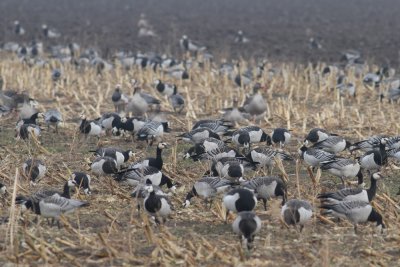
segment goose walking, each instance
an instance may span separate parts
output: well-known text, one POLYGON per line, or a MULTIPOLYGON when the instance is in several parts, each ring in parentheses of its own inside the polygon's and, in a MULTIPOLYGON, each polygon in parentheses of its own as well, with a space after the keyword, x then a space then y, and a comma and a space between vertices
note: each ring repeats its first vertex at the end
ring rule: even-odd
POLYGON ((115 112, 119 113, 125 110, 126 105, 128 104, 129 100, 128 96, 122 93, 120 84, 117 84, 115 89, 113 93, 111 98, 115 108, 115 112))
POLYGON ((241 241, 243 246, 250 250, 253 248, 253 243, 255 235, 260 231, 261 227, 262 224, 260 219, 254 212, 250 211, 242 211, 244 212, 239 212, 236 218, 233 222, 232 224, 232 228, 235 233, 239 235, 241 241))

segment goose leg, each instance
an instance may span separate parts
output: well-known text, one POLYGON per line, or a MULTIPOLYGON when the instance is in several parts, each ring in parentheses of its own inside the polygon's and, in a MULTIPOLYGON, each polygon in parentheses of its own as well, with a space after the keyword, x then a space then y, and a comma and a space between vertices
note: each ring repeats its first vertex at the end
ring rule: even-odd
POLYGON ((355 234, 358 234, 358 231, 357 224, 354 224, 354 230, 355 234))
POLYGON ((263 202, 265 212, 266 210, 267 212, 267 201, 264 197, 262 200, 263 202))
POLYGON ((229 211, 227 208, 225 219, 225 224, 227 224, 228 217, 229 213, 229 211))

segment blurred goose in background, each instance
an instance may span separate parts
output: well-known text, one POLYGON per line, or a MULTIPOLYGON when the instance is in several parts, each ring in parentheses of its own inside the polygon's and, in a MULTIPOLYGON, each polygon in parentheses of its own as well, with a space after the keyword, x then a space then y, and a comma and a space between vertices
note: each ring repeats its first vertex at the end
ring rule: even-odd
POLYGON ((261 228, 261 224, 262 224, 260 219, 254 212, 250 211, 242 211, 244 212, 239 212, 235 220, 233 221, 232 226, 233 231, 237 234, 238 234, 241 240, 242 246, 248 248, 246 249, 250 250, 253 248, 253 243, 255 235, 259 232, 261 228))
POLYGON ((132 113, 133 116, 142 116, 146 114, 148 109, 148 103, 145 98, 141 95, 141 88, 139 87, 135 87, 134 90, 134 94, 127 104, 126 107, 125 111, 127 114, 132 113))
POLYGON ((250 42, 250 40, 246 37, 244 35, 242 30, 238 30, 234 40, 235 43, 240 44, 245 44, 250 42))
POLYGON ((5 184, 4 186, 4 184, 0 182, 0 197, 4 196, 7 192, 7 188, 5 184))
POLYGON ((161 80, 158 79, 154 81, 154 83, 158 92, 163 95, 169 96, 173 95, 175 91, 176 85, 174 84, 163 83, 161 80))
POLYGON ((326 210, 321 214, 326 215, 331 215, 337 218, 341 218, 349 220, 354 226, 354 230, 357 235, 357 225, 360 223, 373 222, 377 222, 377 230, 382 232, 385 227, 381 214, 376 211, 368 202, 360 201, 343 201, 338 203, 325 203, 320 206, 320 208, 326 210))
POLYGON ((119 113, 125 110, 125 108, 129 101, 129 99, 126 95, 122 93, 120 84, 117 84, 114 91, 112 95, 112 101, 114 105, 115 108, 115 112, 119 113))
POLYGON ((340 53, 342 54, 341 61, 346 61, 346 62, 351 64, 355 62, 361 58, 361 53, 359 51, 355 50, 347 50, 340 53))
POLYGON ((322 48, 321 39, 319 38, 314 38, 312 36, 309 40, 309 48, 313 50, 321 50, 322 48))
POLYGON ((382 76, 383 76, 380 72, 380 71, 375 72, 377 73, 368 73, 363 77, 363 81, 364 85, 368 86, 372 86, 375 88, 379 87, 382 80, 382 76))
POLYGON ((49 29, 47 25, 45 24, 43 24, 42 27, 43 34, 46 38, 53 39, 59 38, 61 35, 57 30, 53 29, 49 29))
POLYGON ((15 21, 14 22, 14 33, 17 35, 24 35, 25 33, 25 29, 23 28, 18 20, 17 20, 15 21))
POLYGON ((177 87, 175 87, 174 90, 173 94, 170 97, 169 95, 169 99, 171 106, 173 107, 175 114, 177 111, 179 115, 185 107, 185 101, 182 95, 180 95, 177 91, 177 87))
POLYGON ((181 49, 185 51, 186 52, 193 52, 195 53, 205 51, 207 48, 195 42, 190 39, 185 35, 183 35, 179 42, 181 49))
POLYGON ((218 177, 203 177, 196 181, 193 186, 190 192, 187 193, 184 203, 185 208, 189 207, 192 198, 196 196, 204 199, 205 204, 206 208, 209 201, 210 205, 210 209, 212 204, 213 199, 218 193, 222 193, 231 188, 232 187, 232 183, 230 180, 218 177))
POLYGON ((63 120, 62 115, 59 111, 55 109, 53 109, 46 111, 44 114, 44 120, 48 127, 48 131, 50 128, 50 126, 54 126, 55 127, 55 131, 57 134, 58 130, 58 126, 63 120))
POLYGON ((301 233, 303 229, 305 224, 311 219, 313 212, 313 211, 312 207, 310 203, 306 201, 297 199, 292 199, 288 201, 287 201, 285 205, 282 207, 281 211, 281 215, 284 222, 288 225, 294 225, 296 228, 298 224, 299 226, 300 224, 300 231, 301 233))
POLYGON ((340 178, 342 182, 342 185, 345 186, 345 178, 349 178, 358 177, 358 184, 361 185, 363 184, 363 176, 360 165, 357 160, 342 158, 335 158, 335 159, 323 162, 321 162, 320 166, 321 170, 326 171, 340 178))
POLYGON ((39 180, 43 178, 47 170, 46 166, 45 165, 42 160, 36 159, 32 159, 32 158, 25 161, 22 166, 23 172, 26 177, 30 179, 31 186, 32 185, 36 185, 36 184, 39 180))
POLYGON ((262 115, 266 112, 267 108, 267 104, 264 98, 260 93, 259 90, 263 88, 261 85, 257 84, 253 87, 253 95, 246 97, 246 99, 241 109, 239 110, 247 112, 248 113, 254 117, 257 117, 262 115))
POLYGON ((224 112, 223 116, 223 120, 235 123, 239 123, 244 121, 250 118, 249 114, 239 111, 239 103, 237 98, 234 98, 233 101, 233 107, 224 109, 221 111, 224 112))

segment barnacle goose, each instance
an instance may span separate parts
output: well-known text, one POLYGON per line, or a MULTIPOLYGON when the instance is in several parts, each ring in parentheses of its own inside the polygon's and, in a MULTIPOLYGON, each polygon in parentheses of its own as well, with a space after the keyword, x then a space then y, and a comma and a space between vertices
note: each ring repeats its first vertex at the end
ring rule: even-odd
POLYGON ((326 171, 340 178, 342 182, 343 186, 345 183, 344 178, 349 178, 358 177, 358 183, 359 185, 363 184, 363 175, 362 173, 360 164, 356 160, 344 158, 335 158, 335 159, 323 162, 320 163, 320 166, 321 170, 326 171))
POLYGON ((351 146, 350 142, 346 141, 343 137, 337 136, 330 136, 326 139, 313 144, 312 148, 324 150, 325 151, 334 154, 336 154, 343 151, 351 146))
POLYGON ((387 138, 382 138, 380 141, 379 150, 372 150, 367 152, 358 159, 360 164, 361 168, 365 169, 369 171, 380 170, 382 166, 386 165, 388 160, 387 158, 387 154, 385 146, 387 142, 387 138))
POLYGON ((249 114, 242 112, 239 110, 238 101, 236 97, 233 101, 233 107, 224 109, 222 111, 224 112, 223 116, 223 120, 235 123, 241 122, 247 120, 245 119, 249 119, 249 114))
POLYGON ((89 136, 97 136, 99 139, 100 137, 100 136, 104 134, 104 131, 101 126, 97 124, 92 120, 87 120, 85 115, 82 114, 80 117, 81 118, 81 122, 79 128, 80 132, 85 135, 85 139, 86 138, 89 136))
POLYGON ((303 229, 305 224, 311 219, 313 212, 313 211, 312 207, 310 203, 306 201, 297 199, 292 199, 288 201, 287 201, 285 205, 282 207, 281 211, 281 215, 285 223, 289 225, 296 225, 294 226, 300 225, 300 233, 303 229))
POLYGON ((381 71, 377 71, 376 73, 368 73, 364 76, 363 81, 364 85, 374 86, 375 87, 379 87, 383 75, 379 72, 381 71))
POLYGON ((200 142, 195 144, 195 146, 191 147, 186 153, 183 158, 190 158, 195 159, 202 156, 207 153, 214 151, 218 153, 226 147, 226 144, 222 141, 218 139, 211 137, 204 139, 200 142))
POLYGON ((266 141, 267 145, 271 145, 272 144, 271 139, 271 137, 263 131, 260 127, 256 126, 247 126, 242 128, 241 128, 236 131, 232 134, 232 142, 238 146, 242 146, 246 148, 249 148, 251 143, 257 143, 266 141))
POLYGON ((335 155, 324 151, 319 149, 311 148, 309 148, 304 145, 300 148, 299 153, 302 159, 304 159, 304 162, 309 165, 313 167, 316 167, 320 165, 320 163, 328 161, 335 159, 335 155))
POLYGON ((304 141, 307 142, 307 141, 312 143, 316 143, 324 140, 328 138, 330 135, 326 130, 319 128, 315 128, 311 130, 310 131, 307 135, 304 141))
POLYGON ((264 205, 264 209, 267 210, 267 202, 270 198, 275 197, 282 196, 282 205, 284 205, 286 201, 287 195, 287 189, 285 184, 281 178, 273 176, 268 176, 264 177, 256 177, 251 180, 240 183, 245 188, 252 190, 255 194, 257 198, 262 200, 264 205))
POLYGON ((290 131, 284 128, 275 128, 271 134, 271 139, 273 144, 278 144, 281 146, 279 147, 283 147, 287 144, 288 144, 291 138, 291 136, 290 131))
POLYGON ((101 147, 103 148, 99 148, 94 151, 90 151, 90 152, 94 152, 95 156, 100 157, 108 157, 112 158, 116 161, 118 166, 120 166, 124 163, 128 161, 130 157, 131 157, 135 154, 130 150, 123 150, 118 148, 110 147, 101 147))
POLYGON ((43 178, 47 170, 46 166, 44 165, 43 161, 42 161, 38 159, 28 159, 23 163, 22 168, 25 176, 30 179, 30 184, 35 185, 37 181, 38 181, 43 178))
POLYGON ((226 178, 232 181, 237 182, 243 180, 244 170, 245 172, 245 166, 249 168, 250 163, 246 163, 239 159, 230 157, 226 157, 224 158, 219 158, 218 160, 214 160, 212 165, 211 167, 211 171, 213 171, 213 175, 218 175, 223 178, 226 178))
POLYGON ((354 84, 352 83, 342 83, 337 85, 336 88, 339 92, 340 96, 343 96, 341 97, 348 95, 352 97, 356 97, 356 88, 354 84))
POLYGON ((320 206, 320 208, 326 210, 321 213, 324 215, 330 214, 335 217, 339 218, 348 219, 354 226, 354 230, 357 234, 357 224, 361 223, 372 222, 377 222, 377 229, 382 232, 384 228, 386 228, 383 222, 382 216, 373 208, 369 202, 361 201, 343 201, 336 203, 325 203, 320 206))
POLYGON ((149 194, 146 197, 143 202, 144 206, 144 208, 148 214, 155 217, 155 221, 157 224, 164 223, 166 222, 166 218, 172 213, 173 209, 173 208, 168 198, 164 195, 157 195, 150 180, 146 180, 146 183, 145 190, 147 190, 149 194), (161 217, 161 222, 160 220, 161 217))
POLYGON ((254 86, 253 89, 253 95, 247 97, 245 101, 241 110, 243 110, 253 116, 257 116, 261 115, 265 113, 267 109, 267 104, 263 96, 259 93, 259 89, 264 88, 260 86, 254 86))
POLYGON ((59 38, 62 35, 59 32, 54 29, 49 29, 47 25, 45 24, 43 24, 42 27, 43 34, 46 38, 53 39, 59 38))
POLYGON ((148 121, 148 120, 143 118, 137 117, 133 117, 129 118, 123 118, 121 119, 121 123, 118 124, 112 128, 112 133, 115 135, 132 135, 138 132, 148 121))
POLYGON ((17 131, 17 140, 20 139, 26 140, 31 138, 33 135, 36 139, 37 138, 40 136, 41 132, 41 130, 39 126, 35 124, 23 124, 17 131))
POLYGON ((0 197, 6 194, 7 192, 7 188, 5 184, 4 186, 4 184, 0 182, 0 197))
POLYGON ((260 219, 254 212, 250 211, 242 211, 244 212, 239 212, 236 218, 233 222, 232 224, 232 228, 235 233, 239 235, 242 245, 243 246, 250 250, 253 248, 253 243, 255 235, 259 232, 261 228, 261 224, 262 224, 260 219))
POLYGON ((376 195, 377 185, 377 180, 381 179, 384 177, 378 172, 371 175, 371 183, 369 189, 355 188, 348 188, 342 189, 336 192, 328 192, 322 193, 317 196, 322 201, 326 201, 336 203, 342 201, 358 201, 371 202, 376 195))
POLYGON ((158 79, 154 81, 154 83, 158 92, 164 95, 168 96, 172 96, 174 93, 176 89, 176 85, 172 84, 164 83, 160 80, 158 79))
POLYGON ((200 198, 204 199, 206 207, 209 201, 211 207, 213 198, 218 194, 226 191, 231 188, 233 184, 230 180, 218 177, 203 177, 195 182, 190 192, 187 193, 183 206, 186 208, 189 207, 192 198, 196 196, 200 197, 200 198))
POLYGON ((275 150, 271 148, 267 147, 257 147, 259 148, 252 149, 246 156, 247 159, 251 162, 255 164, 259 167, 265 167, 269 168, 273 166, 275 163, 274 158, 278 157, 282 160, 288 161, 292 161, 293 157, 290 155, 282 151, 275 150))
POLYGON ((51 110, 46 111, 43 116, 44 116, 44 120, 48 127, 48 131, 50 128, 50 126, 54 126, 55 128, 55 132, 58 132, 58 126, 63 120, 62 115, 59 111, 55 109, 51 109, 51 110))
POLYGON ((166 147, 167 149, 168 144, 166 143, 160 142, 162 143, 158 143, 156 151, 156 158, 152 157, 149 157, 143 160, 133 163, 128 167, 131 168, 141 168, 147 166, 151 166, 156 168, 161 171, 163 166, 162 152, 166 147))
POLYGON ((242 30, 238 30, 237 34, 234 40, 235 43, 241 44, 245 44, 249 42, 250 40, 246 37, 243 35, 243 31, 242 30))
POLYGON ((361 58, 361 53, 359 51, 355 50, 347 50, 342 52, 341 51, 342 58, 341 56, 341 61, 347 61, 349 63, 353 63, 357 60, 361 58))
POLYGON ((129 101, 126 106, 125 111, 127 114, 131 113, 135 116, 142 116, 147 113, 148 107, 148 103, 141 93, 141 88, 139 87, 135 87, 133 96, 129 101))
POLYGON ((183 35, 179 42, 181 49, 183 49, 185 51, 193 52, 198 53, 196 52, 201 52, 207 49, 206 47, 194 42, 185 35, 183 35))
POLYGON ((175 86, 173 94, 168 97, 169 100, 172 107, 173 107, 175 113, 176 112, 181 113, 185 106, 185 101, 182 95, 181 95, 177 92, 177 88, 175 86))
POLYGON ((43 117, 43 114, 39 112, 37 112, 33 114, 28 118, 23 118, 17 122, 16 127, 17 131, 18 130, 20 129, 22 125, 27 124, 38 125, 38 121, 39 117, 43 117))
POLYGON ((111 130, 112 128, 116 127, 121 124, 121 120, 122 120, 118 113, 108 112, 103 114, 101 114, 103 115, 99 118, 95 120, 97 124, 99 124, 101 127, 107 131, 111 130))
POLYGON ((92 172, 100 176, 111 174, 115 174, 119 170, 117 161, 113 158, 105 156, 106 157, 97 157, 90 165, 92 172))
POLYGON ((366 152, 379 148, 380 143, 382 138, 388 138, 385 136, 380 135, 376 136, 373 136, 368 138, 368 139, 357 142, 353 144, 349 147, 349 150, 352 152, 357 150, 361 150, 365 152, 366 152))
POLYGON ((145 140, 147 141, 151 140, 150 146, 153 143, 154 139, 159 139, 163 137, 164 132, 170 132, 171 129, 169 127, 169 122, 164 122, 150 121, 145 123, 142 127, 137 133, 138 140, 145 140))
POLYGON ((186 142, 199 143, 203 141, 205 139, 211 137, 219 140, 220 139, 219 135, 214 132, 208 128, 207 128, 200 127, 195 129, 177 136, 180 140, 182 140, 186 142))
POLYGON ((25 29, 23 28, 18 20, 17 20, 15 21, 14 22, 14 33, 17 35, 24 35, 25 33, 25 29))
POLYGON ((213 148, 209 150, 206 151, 203 144, 196 144, 194 147, 190 148, 184 156, 185 159, 190 158, 194 160, 194 161, 203 160, 217 160, 221 158, 227 157, 234 158, 243 158, 243 156, 234 149, 227 146, 225 146, 221 148, 213 148))
POLYGON ((91 179, 90 175, 87 174, 82 172, 73 172, 71 175, 70 180, 74 181, 75 185, 78 189, 81 187, 86 195, 91 195, 91 190, 90 185, 91 179))
POLYGON ((225 222, 227 222, 229 211, 232 211, 236 213, 244 211, 251 211, 255 208, 257 201, 257 200, 253 192, 247 189, 240 188, 236 188, 228 192, 223 198, 223 203, 226 208, 227 209, 226 214, 225 222))
POLYGON ((216 120, 204 119, 206 120, 202 120, 198 121, 193 125, 192 130, 194 130, 198 128, 207 128, 218 134, 227 132, 229 129, 233 127, 234 126, 230 124, 232 123, 222 120, 216 120))
POLYGON ((129 99, 126 95, 121 92, 121 85, 119 84, 117 84, 115 89, 112 95, 112 101, 114 105, 115 109, 115 112, 119 112, 118 113, 125 110, 125 107, 129 101, 129 99))

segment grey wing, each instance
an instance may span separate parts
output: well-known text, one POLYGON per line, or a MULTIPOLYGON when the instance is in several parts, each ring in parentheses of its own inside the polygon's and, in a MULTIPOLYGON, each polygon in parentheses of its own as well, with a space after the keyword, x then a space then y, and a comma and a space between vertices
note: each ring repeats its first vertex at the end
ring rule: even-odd
POLYGON ((317 149, 315 149, 314 152, 314 156, 318 159, 323 161, 327 161, 331 160, 335 158, 335 155, 331 154, 321 150, 317 149))
POLYGON ((143 99, 145 99, 145 101, 149 104, 158 104, 156 105, 160 104, 160 101, 156 98, 150 95, 151 94, 144 93, 142 93, 140 94, 143 99))
POLYGON ((35 202, 39 202, 41 200, 56 194, 58 194, 60 193, 56 190, 52 190, 54 189, 46 190, 42 189, 37 191, 31 195, 31 199, 35 202))
POLYGON ((347 215, 351 214, 354 209, 358 209, 363 207, 367 205, 369 205, 369 203, 361 201, 348 201, 344 202, 341 202, 335 205, 333 205, 332 209, 339 213, 345 214, 347 215))
POLYGON ((70 211, 81 206, 87 205, 87 202, 83 202, 78 200, 70 199, 68 199, 64 197, 62 197, 58 194, 55 194, 42 200, 45 205, 47 210, 57 210, 62 212, 62 213, 70 211))
POLYGON ((360 188, 347 188, 338 191, 333 194, 333 198, 338 199, 336 200, 341 200, 350 195, 353 195, 361 193, 364 190, 360 188))

